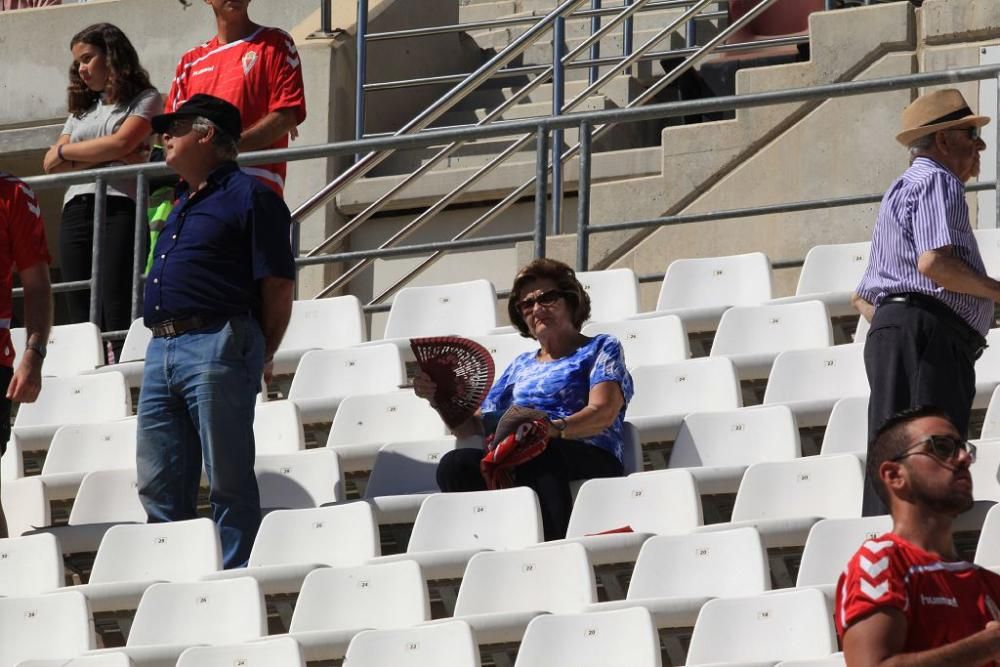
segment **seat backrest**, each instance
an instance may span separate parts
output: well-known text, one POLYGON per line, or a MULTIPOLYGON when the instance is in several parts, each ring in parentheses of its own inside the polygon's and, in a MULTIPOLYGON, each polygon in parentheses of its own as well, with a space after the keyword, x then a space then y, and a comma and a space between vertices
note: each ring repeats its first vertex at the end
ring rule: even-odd
POLYGON ((189 645, 220 645, 250 641, 267 636, 266 606, 258 582, 249 576, 225 580, 154 584, 147 589, 140 601, 126 645, 130 647, 162 644, 189 645))
POLYGON ((413 561, 394 562, 354 567, 322 568, 313 571, 306 576, 290 622, 290 632, 348 629, 383 629, 412 626, 430 619, 430 605, 426 583, 419 565, 413 561))
POLYGON ((682 361, 690 357, 690 349, 687 333, 679 317, 672 315, 654 318, 614 321, 594 321, 584 326, 581 332, 588 336, 593 336, 600 333, 609 334, 617 338, 622 346, 627 367, 631 369, 639 366, 661 364, 682 361))
POLYGON ((437 624, 407 628, 363 631, 353 638, 347 650, 344 667, 469 667, 481 667, 480 652, 470 626, 463 621, 451 621, 437 624))
POLYGON ((847 518, 860 516, 864 477, 863 465, 855 455, 837 455, 825 457, 807 457, 793 460, 757 463, 748 468, 737 493, 732 516, 732 521, 798 517, 847 518))
POLYGON ((119 470, 97 470, 87 473, 82 481, 68 519, 69 525, 122 522, 146 523, 147 515, 139 499, 135 469, 121 469, 119 470))
MULTIPOLYGON (((102 342, 100 329, 90 322, 75 323, 51 327, 47 348, 46 357, 42 372, 44 376, 70 377, 92 369, 105 363, 104 346, 102 342)), ((12 343, 17 359, 22 358, 26 343, 26 333, 24 328, 15 328, 10 330, 12 343)))
POLYGON ((759 304, 772 298, 772 279, 770 261, 763 253, 756 252, 742 255, 709 258, 677 259, 668 266, 657 302, 656 310, 697 307, 747 305, 759 304))
POLYGON ((393 343, 332 350, 312 350, 303 355, 289 388, 288 399, 293 400, 304 398, 341 398, 352 395, 373 394, 395 391, 405 382, 405 368, 398 349, 393 343))
POLYGON ((386 322, 384 339, 447 335, 466 335, 485 334, 496 327, 496 293, 492 283, 484 279, 466 282, 426 287, 407 287, 400 290, 395 296, 386 322))
POLYGON ((0 597, 15 597, 36 595, 56 589, 64 585, 64 569, 62 553, 58 540, 53 534, 41 533, 36 535, 0 539, 0 597))
POLYGON ((147 347, 152 337, 152 331, 145 326, 143 318, 138 318, 132 322, 127 332, 119 358, 121 362, 141 360, 145 359, 147 347))
POLYGON ((457 448, 457 440, 453 435, 425 441, 393 443, 384 445, 377 453, 365 490, 365 498, 374 498, 382 496, 434 492, 440 491, 436 479, 437 467, 441 457, 446 453, 457 448))
POLYGON ((635 389, 635 393, 627 409, 626 418, 688 413, 697 411, 734 409, 742 406, 742 396, 734 365, 727 357, 693 359, 669 364, 637 367, 631 371, 635 389))
POLYGON ((333 421, 327 443, 328 448, 342 444, 383 443, 434 439, 448 435, 448 430, 438 414, 427 401, 416 396, 412 390, 406 390, 365 396, 348 396, 340 405, 333 421))
POLYGON ((986 339, 988 347, 984 351, 980 357, 975 361, 975 375, 977 383, 1000 383, 1000 330, 996 329, 992 329, 987 332, 986 339))
POLYGON ((813 525, 806 540, 796 584, 797 586, 834 585, 848 562, 864 542, 873 539, 892 530, 892 519, 888 514, 879 516, 830 519, 824 519, 813 525))
POLYGON ((513 361, 519 355, 526 352, 536 352, 540 349, 538 342, 531 338, 525 337, 518 333, 500 334, 468 337, 484 346, 493 358, 495 367, 495 377, 499 377, 513 361))
POLYGON ((111 469, 134 468, 136 464, 137 423, 134 417, 111 422, 65 425, 56 430, 51 442, 42 470, 43 475, 111 469))
POLYGON ((193 581, 223 568, 220 539, 214 522, 206 518, 164 523, 115 525, 108 529, 99 546, 90 578, 91 583, 139 581, 193 581))
POLYGON ((994 228, 983 228, 981 229, 974 229, 973 233, 983 260, 987 275, 995 275, 1000 274, 1000 229, 994 228))
POLYGON ((807 253, 800 273, 796 291, 796 295, 814 294, 834 292, 853 292, 867 267, 869 261, 871 241, 863 242, 813 246, 807 253))
POLYGON ((352 566, 361 564, 381 554, 378 527, 371 506, 363 501, 340 505, 308 509, 272 511, 263 518, 249 558, 249 565, 253 567, 294 563, 315 563, 333 566, 352 566))
POLYGON ((1000 503, 990 508, 985 518, 979 538, 974 560, 977 565, 994 568, 1000 565, 1000 503))
POLYGON ((95 647, 93 625, 87 600, 80 592, 66 591, 45 595, 20 597, 0 598, 0 665, 18 665, 23 659, 64 659, 76 656, 95 647))
POLYGON ((631 667, 661 667, 660 641, 650 612, 641 606, 619 610, 581 614, 562 614, 537 616, 529 623, 519 649, 515 667, 578 667, 584 665, 627 665, 631 667))
POLYGON ((288 636, 256 642, 249 642, 224 646, 202 646, 187 648, 180 656, 175 667, 306 667, 304 655, 298 642, 288 636))
POLYGON ((692 476, 687 470, 660 470, 630 475, 626 477, 589 479, 581 486, 575 500, 567 531, 567 537, 577 537, 627 527, 634 531, 661 534, 687 532, 703 524, 701 498, 692 476))
POLYGON ((976 460, 969 469, 972 476, 974 499, 979 500, 988 500, 1000 502, 1000 479, 998 479, 998 470, 1000 470, 1000 439, 983 439, 975 442, 978 448, 976 460))
POLYGON ((864 343, 842 345, 806 350, 792 350, 780 353, 775 359, 768 381, 763 402, 769 404, 824 399, 837 399, 850 396, 868 396, 869 390, 863 355, 864 343))
POLYGON ((328 449, 312 449, 289 454, 257 456, 254 465, 260 496, 261 507, 267 509, 297 509, 318 507, 323 504, 342 501, 344 497, 344 484, 343 473, 336 453, 328 449))
POLYGON ((116 371, 91 375, 44 378, 38 399, 33 403, 20 404, 15 421, 15 427, 63 424, 106 422, 131 416, 131 397, 124 376, 116 371))
POLYGON ((136 667, 135 664, 127 654, 120 652, 113 652, 104 654, 78 657, 64 661, 60 659, 56 664, 49 660, 29 660, 18 663, 17 667, 136 667))
POLYGON ((542 542, 543 536, 540 507, 535 492, 527 487, 516 487, 503 490, 432 494, 422 503, 416 518, 406 552, 411 553, 449 549, 519 549, 542 542))
POLYGON ((366 324, 360 300, 354 294, 328 298, 297 300, 293 302, 290 320, 278 349, 283 350, 330 349, 346 347, 364 342, 366 338, 366 324))
POLYGON ((987 408, 980 436, 982 438, 995 438, 1000 437, 1000 385, 993 392, 987 408))
POLYGON ((670 455, 669 468, 680 468, 704 466, 741 466, 763 461, 792 459, 801 456, 800 436, 794 416, 787 406, 771 406, 712 412, 700 412, 688 414, 685 418, 670 455))
POLYGON ((567 543, 556 546, 546 546, 519 550, 483 552, 474 555, 468 563, 457 598, 454 613, 456 617, 481 613, 531 611, 546 611, 552 613, 577 613, 585 606, 597 601, 594 573, 584 547, 578 543, 567 543))
POLYGON ((639 296, 638 281, 632 269, 621 268, 592 271, 583 271, 575 274, 589 296, 591 304, 591 321, 600 322, 621 320, 637 313, 639 305, 639 296))
POLYGON ((623 436, 623 471, 627 475, 643 471, 644 465, 640 431, 637 427, 627 421, 624 423, 623 436))
POLYGON ((846 662, 843 653, 837 653, 827 657, 821 658, 797 660, 789 660, 780 662, 774 667, 846 667, 846 662))
POLYGON ((256 455, 260 455, 293 453, 305 449, 304 429, 300 419, 298 407, 292 400, 259 402, 255 406, 253 429, 256 455))
POLYGON ((869 400, 867 396, 854 396, 841 399, 834 404, 822 441, 821 454, 825 455, 845 453, 867 453, 868 409, 869 400))
POLYGON ((654 536, 644 543, 637 560, 626 599, 672 597, 712 597, 754 595, 770 590, 771 582, 767 554, 757 529, 748 527, 712 532, 654 536))
POLYGON ((723 312, 710 353, 711 356, 762 353, 779 353, 787 350, 819 348, 833 345, 833 335, 829 314, 825 305, 820 300, 778 305, 735 306, 723 312))

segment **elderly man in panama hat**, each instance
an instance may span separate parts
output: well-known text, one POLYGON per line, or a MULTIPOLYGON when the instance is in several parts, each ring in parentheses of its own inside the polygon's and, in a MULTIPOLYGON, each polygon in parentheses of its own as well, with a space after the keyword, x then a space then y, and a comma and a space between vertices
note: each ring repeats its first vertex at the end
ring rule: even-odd
MULTIPOLYGON (((963 438, 967 436, 971 406, 975 391, 974 362, 986 345, 984 337, 993 320, 994 302, 1000 300, 1000 282, 987 276, 970 224, 964 183, 980 173, 980 152, 986 148, 978 132, 990 119, 975 114, 957 89, 945 89, 922 95, 902 112, 902 130, 895 138, 911 152, 911 165, 891 186, 883 198, 873 233, 869 265, 856 290, 854 305, 871 324, 864 355, 871 392, 869 403, 869 440, 891 416, 914 406, 934 406, 947 414, 963 438)), ((868 479, 862 512, 867 516, 887 513, 868 479)))

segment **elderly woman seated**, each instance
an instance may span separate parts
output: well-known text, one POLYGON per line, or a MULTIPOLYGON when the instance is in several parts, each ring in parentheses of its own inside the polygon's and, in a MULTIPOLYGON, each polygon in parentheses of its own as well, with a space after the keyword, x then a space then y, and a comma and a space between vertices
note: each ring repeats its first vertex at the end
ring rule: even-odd
MULTIPOLYGON (((516 466, 510 473, 514 485, 531 487, 538 494, 546 540, 564 538, 572 506, 570 481, 623 475, 624 413, 633 391, 619 340, 609 335, 585 336, 579 330, 590 314, 590 299, 569 265, 549 259, 537 259, 518 272, 507 304, 510 320, 524 336, 538 340, 540 350, 519 355, 499 377, 474 416, 452 430, 457 437, 493 433, 501 417, 512 405, 544 412, 549 444, 536 456, 516 466)), ((479 465, 485 453, 478 449, 458 449, 443 456, 436 471, 439 487, 446 492, 473 491, 488 489, 479 465)), ((423 372, 415 378, 415 393, 433 402, 435 383, 423 372)))

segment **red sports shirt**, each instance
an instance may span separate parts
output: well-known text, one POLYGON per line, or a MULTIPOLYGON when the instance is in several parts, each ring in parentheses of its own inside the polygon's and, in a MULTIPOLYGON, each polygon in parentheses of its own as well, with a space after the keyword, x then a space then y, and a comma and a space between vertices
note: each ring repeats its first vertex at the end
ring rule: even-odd
POLYGON ((942 561, 938 556, 924 551, 890 532, 873 540, 866 541, 851 559, 839 580, 836 593, 835 619, 838 633, 842 639, 846 629, 874 611, 892 608, 900 610, 907 618, 907 633, 904 652, 919 652, 943 646, 965 638, 983 629, 989 621, 1000 620, 1000 575, 965 561, 942 561))
POLYGON ((37 200, 32 190, 20 180, 10 174, 0 171, 0 366, 12 367, 14 356, 9 330, 13 304, 12 293, 13 269, 24 270, 42 262, 48 264, 50 260, 44 226, 37 200))
MULTIPOLYGON (((230 102, 240 110, 244 129, 248 129, 269 113, 283 109, 295 109, 298 124, 306 118, 306 111, 300 58, 292 38, 279 28, 261 27, 246 38, 220 46, 217 37, 187 52, 179 62, 165 106, 166 113, 174 112, 186 100, 197 93, 210 94, 230 102)), ((286 170, 285 162, 243 168, 282 195, 286 170)), ((286 134, 269 148, 283 148, 289 146, 286 134)))

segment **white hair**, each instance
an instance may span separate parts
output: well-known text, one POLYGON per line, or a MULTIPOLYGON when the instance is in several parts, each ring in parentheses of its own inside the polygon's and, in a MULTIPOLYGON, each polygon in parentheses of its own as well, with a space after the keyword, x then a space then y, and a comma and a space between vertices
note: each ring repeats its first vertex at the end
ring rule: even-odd
POLYGON ((238 148, 235 140, 222 130, 212 121, 201 116, 197 116, 192 122, 192 128, 206 135, 209 129, 215 129, 212 140, 218 159, 226 161, 235 160, 238 155, 238 148))
POLYGON ((926 154, 934 145, 936 132, 919 137, 909 144, 909 151, 911 158, 914 158, 926 154))

